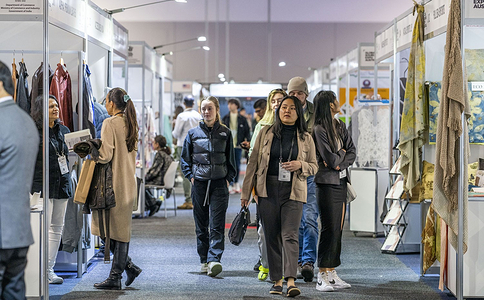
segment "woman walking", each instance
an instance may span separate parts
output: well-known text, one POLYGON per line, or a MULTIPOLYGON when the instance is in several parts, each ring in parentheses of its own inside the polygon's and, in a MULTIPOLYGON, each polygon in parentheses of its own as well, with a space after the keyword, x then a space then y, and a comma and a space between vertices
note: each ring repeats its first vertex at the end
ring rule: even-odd
POLYGON ((201 101, 201 112, 203 119, 197 127, 189 130, 184 142, 181 158, 181 166, 184 176, 192 182, 192 190, 193 212, 196 227, 197 245, 197 251, 200 258, 201 272, 213 277, 217 276, 222 270, 221 258, 224 250, 224 235, 226 215, 229 197, 228 185, 234 180, 237 171, 232 137, 230 129, 220 123, 220 109, 218 99, 211 96, 201 101))
MULTIPOLYGON (((96 289, 121 289, 122 272, 126 270, 127 278, 125 285, 129 286, 142 270, 134 264, 128 255, 129 243, 131 236, 131 225, 133 205, 137 197, 137 189, 135 175, 135 160, 137 151, 138 135, 138 127, 135 108, 133 102, 124 90, 120 88, 113 88, 106 97, 106 108, 110 118, 104 120, 102 128, 101 138, 102 144, 99 150, 99 163, 103 164, 112 163, 113 184, 116 206, 110 209, 109 225, 110 229, 110 248, 114 255, 111 270, 108 278, 104 282, 93 284, 96 289)), ((92 231, 94 235, 100 236, 100 221, 97 214, 92 214, 92 231)))
MULTIPOLYGON (((49 200, 48 211, 46 215, 48 222, 49 257, 48 264, 48 279, 50 284, 63 284, 63 278, 56 275, 53 269, 57 256, 64 225, 64 222, 68 198, 72 197, 68 164, 68 148, 65 142, 64 134, 71 132, 66 126, 62 125, 59 116, 59 103, 55 96, 51 95, 49 97, 49 169, 49 200)), ((42 192, 43 178, 43 143, 39 143, 39 149, 36 162, 33 182, 31 192, 42 192)), ((41 141, 43 134, 43 96, 38 96, 35 100, 31 114, 38 129, 41 141)))
POLYGON ((295 97, 289 96, 284 98, 277 109, 274 125, 264 127, 258 135, 248 163, 241 198, 241 206, 247 206, 250 194, 255 186, 255 193, 258 197, 259 212, 265 236, 272 237, 266 241, 270 280, 275 282, 268 293, 275 294, 282 294, 283 277, 287 279, 287 287, 286 296, 293 297, 299 295, 300 291, 295 285, 298 262, 299 244, 298 232, 304 203, 307 197, 307 177, 315 174, 317 170, 316 152, 313 140, 307 132, 301 102, 295 97))
POLYGON ((350 288, 351 285, 340 279, 336 272, 335 268, 340 265, 341 243, 346 207, 347 184, 350 180, 347 168, 354 162, 356 155, 356 150, 350 135, 344 123, 334 117, 340 112, 340 105, 333 91, 321 91, 314 97, 315 111, 315 125, 313 131, 313 138, 316 144, 319 170, 315 177, 317 198, 320 212, 321 228, 318 251, 318 263, 319 269, 316 289, 325 292, 340 288, 350 288))

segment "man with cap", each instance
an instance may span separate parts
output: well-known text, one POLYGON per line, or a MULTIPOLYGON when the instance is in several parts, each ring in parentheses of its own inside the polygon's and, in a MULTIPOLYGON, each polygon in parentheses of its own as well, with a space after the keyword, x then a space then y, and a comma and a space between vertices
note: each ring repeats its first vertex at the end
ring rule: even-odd
POLYGON ((235 155, 237 171, 235 179, 233 184, 231 184, 229 191, 230 194, 239 193, 242 191, 238 182, 240 169, 240 165, 242 154, 242 148, 241 144, 245 141, 250 141, 250 128, 246 118, 239 113, 239 109, 241 108, 241 104, 239 100, 235 98, 232 98, 227 100, 229 112, 228 114, 224 116, 222 120, 224 125, 225 125, 231 130, 234 144, 235 155))
POLYGON ((0 238, 0 299, 25 299, 26 288, 24 278, 25 269, 27 262, 27 254, 29 247, 34 241, 31 230, 30 215, 30 204, 29 195, 31 188, 33 175, 40 141, 37 129, 31 117, 16 104, 11 96, 14 92, 10 69, 0 61, 0 119, 2 123, 0 127, 0 238))
MULTIPOLYGON (((176 150, 177 160, 180 160, 180 157, 185 139, 189 130, 198 126, 199 123, 202 118, 200 114, 194 108, 194 100, 193 96, 189 95, 184 97, 184 102, 185 110, 178 115, 176 119, 175 126, 172 134, 177 140, 177 148, 176 150)), ((179 209, 192 209, 193 207, 191 196, 191 183, 187 178, 183 177, 183 186, 184 190, 185 200, 184 204, 177 207, 179 209)))
MULTIPOLYGON (((307 179, 307 203, 304 204, 302 217, 299 230, 299 256, 298 263, 301 269, 301 274, 305 282, 312 282, 314 275, 314 264, 316 260, 318 236, 319 231, 318 226, 318 220, 319 212, 315 192, 314 176, 309 176, 307 179)), ((304 117, 307 123, 309 133, 311 133, 314 122, 314 105, 310 102, 307 99, 309 93, 307 84, 305 79, 301 77, 293 77, 289 82, 287 86, 288 95, 297 97, 300 100, 304 110, 304 117)))

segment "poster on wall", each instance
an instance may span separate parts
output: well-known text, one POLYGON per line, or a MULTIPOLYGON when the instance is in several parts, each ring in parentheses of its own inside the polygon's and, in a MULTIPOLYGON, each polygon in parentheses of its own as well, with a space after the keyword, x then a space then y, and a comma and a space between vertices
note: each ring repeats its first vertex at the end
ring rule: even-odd
POLYGON ((42 7, 43 0, 0 0, 0 14, 3 15, 34 15, 42 14, 43 5, 42 7))

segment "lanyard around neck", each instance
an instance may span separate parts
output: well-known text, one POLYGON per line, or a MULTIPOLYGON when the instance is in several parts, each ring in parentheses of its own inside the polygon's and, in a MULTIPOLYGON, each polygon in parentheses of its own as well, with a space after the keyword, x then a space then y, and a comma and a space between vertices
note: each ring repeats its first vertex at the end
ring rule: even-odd
MULTIPOLYGON (((292 139, 291 146, 288 158, 288 160, 286 161, 290 162, 291 160, 294 144, 295 137, 297 134, 297 130, 296 132, 292 139)), ((282 164, 283 159, 282 156, 282 136, 281 134, 280 145, 280 155, 279 159, 282 164)))

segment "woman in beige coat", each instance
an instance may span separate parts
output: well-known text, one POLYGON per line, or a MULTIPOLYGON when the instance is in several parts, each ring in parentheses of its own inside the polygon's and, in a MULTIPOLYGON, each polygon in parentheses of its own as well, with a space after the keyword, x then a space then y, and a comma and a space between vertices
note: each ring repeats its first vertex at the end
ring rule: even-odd
MULTIPOLYGON (((123 271, 126 270, 127 278, 125 283, 128 287, 141 272, 141 269, 132 262, 128 255, 129 242, 131 237, 131 225, 133 204, 137 197, 137 189, 135 175, 135 160, 137 151, 138 135, 138 127, 135 108, 131 99, 122 88, 113 88, 106 97, 106 110, 112 117, 104 120, 101 135, 102 144, 99 150, 100 155, 98 163, 112 163, 113 181, 113 188, 116 202, 116 206, 110 210, 110 235, 111 241, 110 248, 114 255, 110 275, 104 282, 94 284, 94 287, 101 289, 121 289, 121 279, 123 271)), ((99 220, 96 213, 92 215, 92 233, 100 237, 99 220)))
POLYGON ((295 285, 298 262, 299 246, 299 227, 302 215, 303 207, 307 197, 307 177, 316 174, 318 169, 315 146, 311 135, 307 132, 301 103, 295 96, 287 96, 282 101, 277 109, 274 125, 264 127, 258 135, 248 163, 241 196, 241 206, 247 206, 249 197, 253 187, 258 198, 259 211, 265 236, 272 238, 266 239, 267 253, 270 279, 275 282, 270 290, 270 294, 282 294, 283 277, 287 279, 287 287, 286 296, 291 297, 299 295, 300 291, 295 285))

